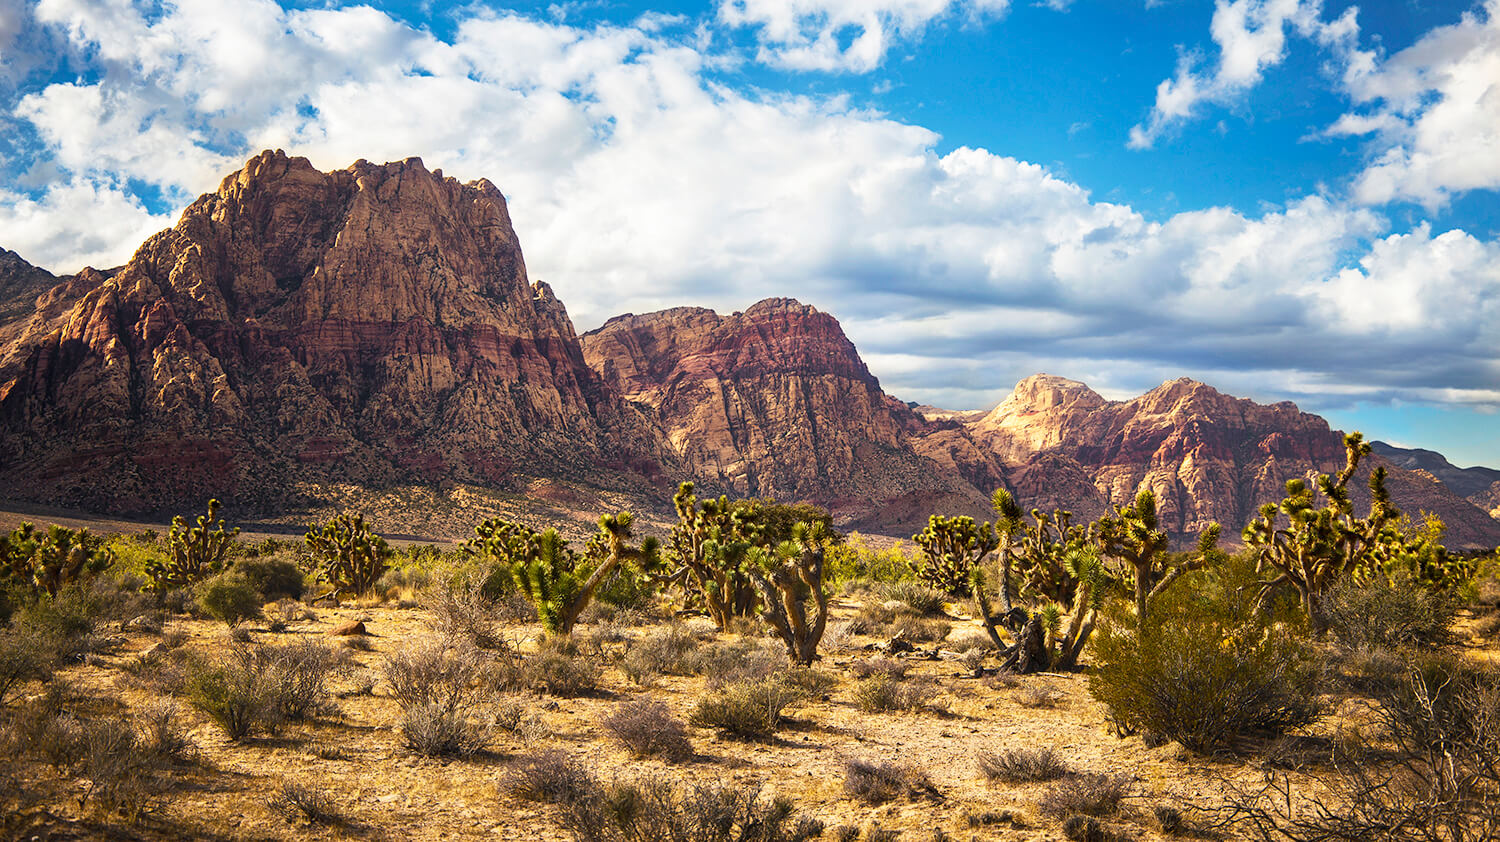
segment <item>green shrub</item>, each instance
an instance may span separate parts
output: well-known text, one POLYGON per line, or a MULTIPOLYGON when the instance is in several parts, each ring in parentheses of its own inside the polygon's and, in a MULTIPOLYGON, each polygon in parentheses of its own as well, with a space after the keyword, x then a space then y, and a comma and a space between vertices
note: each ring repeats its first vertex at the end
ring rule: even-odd
POLYGON ((1094 635, 1095 669, 1089 680, 1089 692, 1106 706, 1117 727, 1127 732, 1143 731, 1176 740, 1192 750, 1206 752, 1231 745, 1236 738, 1249 733, 1278 734, 1314 721, 1322 714, 1315 698, 1319 678, 1308 646, 1283 629, 1251 625, 1228 627, 1213 618, 1179 612, 1137 632, 1129 620, 1108 622, 1094 635))
POLYGON ((213 658, 193 661, 188 666, 185 690, 189 703, 213 719, 229 739, 237 741, 260 729, 274 731, 281 723, 267 682, 268 662, 246 647, 235 646, 213 658))
POLYGON ((948 598, 946 594, 924 583, 914 580, 902 580, 883 584, 876 591, 887 600, 894 600, 902 603, 917 613, 924 615, 943 615, 943 607, 948 598))
POLYGON ((1352 647, 1426 645, 1439 645, 1451 638, 1450 628, 1455 611, 1448 597, 1424 587, 1410 572, 1401 571, 1390 577, 1377 575, 1360 582, 1351 578, 1342 581, 1329 591, 1322 603, 1324 619, 1330 631, 1344 644, 1352 647))
POLYGON ((232 570, 211 577, 198 584, 194 589, 196 606, 205 614, 234 627, 244 620, 260 618, 263 602, 260 594, 252 584, 236 572, 232 570))
POLYGON ((728 684, 699 698, 689 720, 694 726, 715 728, 734 736, 750 739, 767 740, 772 738, 782 723, 785 710, 802 699, 802 693, 773 678, 728 684))
POLYGON ((304 573, 293 560, 272 556, 259 556, 239 560, 232 569, 247 581, 259 594, 263 603, 285 599, 300 600, 305 592, 304 573))
POLYGON ((856 533, 851 533, 845 542, 827 547, 825 563, 825 581, 831 584, 851 584, 857 582, 887 583, 913 579, 920 554, 910 543, 902 541, 881 549, 875 548, 867 537, 856 533))

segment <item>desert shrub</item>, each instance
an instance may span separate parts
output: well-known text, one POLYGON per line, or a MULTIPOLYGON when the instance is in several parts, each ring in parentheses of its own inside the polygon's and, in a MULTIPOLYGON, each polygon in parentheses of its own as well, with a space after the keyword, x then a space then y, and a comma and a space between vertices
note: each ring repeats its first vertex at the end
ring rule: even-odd
POLYGON ((890 676, 878 674, 857 682, 852 693, 852 698, 858 709, 869 712, 912 711, 923 709, 937 695, 937 690, 931 683, 918 681, 898 679, 890 676))
POLYGON ((602 722, 605 728, 617 739, 638 756, 660 756, 673 762, 691 758, 693 751, 684 726, 662 702, 653 699, 622 703, 602 722))
POLYGON ((304 593, 304 573, 294 561, 283 558, 259 556, 236 561, 232 569, 248 583, 259 595, 262 603, 285 599, 300 600, 304 593))
POLYGON ((526 658, 524 664, 524 684, 530 689, 557 697, 572 698, 593 694, 598 691, 601 678, 600 664, 592 658, 579 654, 575 646, 567 641, 549 641, 534 654, 526 658))
POLYGON ((502 781, 501 787, 514 796, 528 801, 557 804, 566 804, 583 797, 597 787, 597 783, 584 766, 560 749, 549 749, 520 756, 510 764, 502 781))
POLYGON ((106 718, 85 723, 82 727, 77 771, 88 783, 79 800, 107 813, 120 814, 133 821, 158 808, 164 787, 161 773, 166 759, 149 748, 129 722, 113 718, 106 718))
POLYGON ((899 581, 884 583, 877 587, 876 592, 888 601, 897 601, 921 615, 939 615, 943 613, 943 605, 949 598, 945 593, 917 580, 899 580, 899 581))
POLYGON ((14 611, 10 628, 23 630, 51 652, 57 662, 68 662, 80 660, 88 653, 101 647, 101 640, 94 634, 103 618, 93 590, 77 582, 63 586, 51 597, 44 594, 28 599, 14 611))
POLYGON ((903 797, 917 797, 937 793, 924 771, 902 764, 853 759, 848 759, 845 764, 845 778, 844 791, 849 796, 869 804, 879 804, 903 797))
POLYGON ((1062 698, 1062 693, 1049 685, 1036 682, 1028 682, 1019 687, 1011 698, 1020 706, 1033 709, 1040 708, 1054 708, 1062 698))
POLYGON ((809 818, 794 819, 794 806, 786 799, 761 800, 759 785, 733 782, 710 782, 679 785, 664 777, 650 774, 606 783, 585 775, 577 792, 561 800, 563 825, 581 842, 619 842, 687 840, 694 842, 800 842, 822 834, 823 824, 809 818))
POLYGON ((1062 777, 1071 771, 1068 765, 1056 751, 1050 748, 1034 749, 1008 749, 997 752, 981 751, 976 756, 976 762, 981 772, 987 780, 1011 783, 1048 781, 1062 777))
POLYGON ((237 741, 260 729, 274 731, 280 724, 279 716, 270 694, 267 678, 270 663, 247 647, 234 646, 214 657, 190 661, 187 668, 185 690, 189 703, 207 715, 219 725, 229 739, 237 741))
POLYGON ((168 698, 158 698, 146 704, 137 716, 137 728, 141 743, 147 751, 169 762, 183 762, 189 759, 195 751, 195 745, 178 721, 179 707, 175 700, 168 698))
POLYGON ((913 643, 933 643, 945 639, 952 629, 952 624, 948 621, 926 617, 905 616, 896 618, 887 628, 887 633, 913 643))
POLYGON ((672 623, 663 628, 652 630, 630 645, 620 660, 620 668, 628 678, 642 686, 650 686, 660 674, 687 675, 695 671, 691 657, 699 647, 699 640, 689 629, 678 623, 672 623))
POLYGON ((492 729, 486 724, 478 722, 464 709, 450 709, 435 703, 412 705, 404 709, 399 726, 403 744, 412 751, 429 756, 449 756, 468 757, 486 748, 491 740, 492 729))
POLYGON ((1319 678, 1309 647, 1286 630, 1249 625, 1229 628, 1212 618, 1181 612, 1137 631, 1130 622, 1108 622, 1094 635, 1095 669, 1089 680, 1089 692, 1106 706, 1117 727, 1126 732, 1141 730, 1166 736, 1195 751, 1207 752, 1230 745, 1236 738, 1253 732, 1274 735, 1312 722, 1322 714, 1316 699, 1319 678))
POLYGON ((1046 790, 1037 805, 1042 813, 1059 818, 1077 815, 1101 816, 1113 814, 1119 810, 1120 804, 1131 788, 1132 778, 1126 774, 1081 773, 1064 776, 1046 790))
POLYGON ((1454 609, 1451 602, 1444 594, 1430 590, 1408 572, 1400 571, 1390 577, 1376 575, 1361 581, 1346 579, 1334 586, 1324 597, 1322 607, 1325 623, 1338 640, 1348 646, 1376 646, 1435 645, 1449 641, 1454 609))
POLYGON ((820 695, 830 690, 838 684, 838 678, 831 673, 810 667, 795 667, 783 671, 777 674, 783 684, 795 688, 810 697, 820 695))
POLYGON ((783 668, 787 659, 774 648, 759 640, 740 639, 720 642, 698 649, 689 659, 693 672, 705 676, 708 689, 715 689, 731 684, 767 679, 783 668))
POLYGON ((1500 690, 1500 679, 1491 668, 1448 654, 1420 654, 1398 675, 1373 690, 1373 727, 1344 732, 1333 757, 1333 767, 1310 792, 1301 791, 1291 773, 1270 773, 1261 790, 1234 792, 1219 821, 1263 840, 1381 839, 1396 842, 1455 842, 1459 840, 1500 838, 1500 690))
POLYGON ((506 643, 499 630, 500 617, 493 600, 486 596, 482 582, 462 577, 455 581, 441 583, 431 591, 426 605, 432 613, 435 629, 444 637, 486 649, 505 649, 506 643))
POLYGON ((1406 673, 1406 661, 1400 653, 1384 647, 1359 646, 1336 653, 1332 662, 1344 684, 1354 691, 1367 692, 1387 685, 1406 673))
POLYGON ((56 658, 48 642, 36 629, 19 624, 13 627, 0 629, 0 706, 3 706, 10 692, 28 680, 49 681, 51 677, 56 658))
POLYGON ((262 612, 262 596, 250 582, 232 569, 204 580, 194 587, 195 603, 204 614, 224 622, 233 628, 244 620, 259 618, 262 612))
POLYGON ((897 679, 905 678, 911 665, 906 661, 884 657, 877 657, 856 661, 850 664, 851 671, 857 678, 867 678, 875 676, 884 676, 897 679))
POLYGON ((484 693, 483 686, 487 665, 482 655, 472 648, 433 640, 419 642, 388 655, 382 667, 383 674, 390 687, 392 695, 403 708, 434 705, 447 710, 460 710, 477 704, 484 693))
POLYGON ((329 704, 331 695, 328 688, 328 679, 345 671, 347 663, 344 654, 321 643, 306 640, 281 646, 269 646, 257 651, 255 657, 266 662, 264 673, 268 703, 280 718, 290 720, 304 719, 318 712, 329 704))
POLYGON ((644 611, 650 607, 654 592, 647 575, 632 567, 619 567, 614 570, 600 585, 594 596, 596 602, 621 610, 644 611))
POLYGON ((784 711, 802 699, 802 693, 773 678, 767 678, 727 684, 699 698, 689 720, 694 726, 715 728, 734 736, 749 739, 767 740, 772 738, 782 722, 784 711))
POLYGON ((323 789, 300 782, 288 780, 283 782, 276 794, 269 800, 268 805, 290 822, 302 820, 315 824, 328 825, 342 824, 344 819, 331 796, 323 789))

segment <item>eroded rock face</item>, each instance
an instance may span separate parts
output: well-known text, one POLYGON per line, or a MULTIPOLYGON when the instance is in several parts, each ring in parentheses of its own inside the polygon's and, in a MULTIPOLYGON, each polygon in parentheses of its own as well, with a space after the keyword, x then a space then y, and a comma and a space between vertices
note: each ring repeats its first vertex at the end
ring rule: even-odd
POLYGON ((199 502, 209 493, 284 502, 288 487, 303 479, 362 482, 466 480, 502 485, 513 472, 596 476, 601 469, 659 475, 664 459, 646 420, 603 385, 587 366, 567 313, 545 285, 530 283, 503 198, 487 180, 463 184, 426 169, 417 158, 380 166, 363 161, 329 174, 278 151, 261 153, 188 208, 176 226, 147 240, 126 266, 107 275, 87 270, 43 297, 42 307, 0 356, 1 494, 109 511, 139 511, 199 502))
POLYGON ((963 492, 972 498, 979 494, 960 478, 915 454, 907 439, 923 422, 904 404, 883 393, 834 317, 789 299, 767 299, 741 312, 724 317, 703 308, 678 308, 650 314, 619 316, 583 336, 585 356, 597 372, 629 399, 651 407, 691 475, 737 494, 822 502, 838 510, 868 511, 880 503, 917 491, 963 492))

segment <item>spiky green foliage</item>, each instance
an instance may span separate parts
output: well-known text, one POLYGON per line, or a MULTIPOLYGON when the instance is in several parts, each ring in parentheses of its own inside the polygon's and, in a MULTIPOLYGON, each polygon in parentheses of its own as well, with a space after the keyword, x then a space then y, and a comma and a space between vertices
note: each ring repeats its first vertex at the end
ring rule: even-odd
POLYGON ((824 544, 829 538, 829 529, 821 522, 803 522, 793 526, 791 539, 779 543, 770 554, 757 550, 762 557, 762 569, 751 568, 749 574, 760 593, 763 603, 761 615, 782 641, 793 666, 809 665, 817 658, 817 648, 826 626, 828 611, 828 595, 823 585, 824 544), (809 617, 809 602, 813 610, 809 617))
POLYGON ((659 541, 648 537, 637 547, 630 544, 634 517, 629 511, 600 517, 598 531, 589 541, 583 554, 573 551, 555 529, 539 533, 523 525, 496 519, 489 520, 476 529, 476 539, 469 542, 510 571, 518 591, 531 601, 545 630, 554 635, 568 635, 602 584, 625 563, 645 569, 656 567, 659 555, 659 541))
POLYGON ((1000 572, 998 593, 1001 609, 998 616, 991 607, 983 568, 975 567, 971 580, 979 614, 988 634, 1002 651, 1002 665, 1014 671, 1027 672, 1074 666, 1092 629, 1095 615, 1104 596, 1106 575, 1086 531, 1071 524, 1071 513, 1059 510, 1047 515, 1033 508, 1029 524, 1013 496, 1003 488, 992 495, 1000 572), (998 631, 1004 627, 1014 642, 1007 645, 998 631))
POLYGON ((1261 507, 1258 514, 1241 533, 1246 544, 1255 552, 1260 569, 1272 577, 1260 583, 1262 606, 1279 587, 1295 587, 1313 631, 1320 634, 1327 628, 1320 608, 1323 595, 1342 578, 1395 552, 1394 542, 1401 541, 1399 530, 1392 528, 1400 516, 1385 487, 1386 470, 1381 465, 1371 471, 1369 481, 1372 501, 1365 517, 1356 517, 1348 485, 1362 458, 1370 453, 1371 447, 1358 431, 1345 436, 1346 465, 1337 475, 1320 474, 1315 489, 1299 478, 1286 483, 1287 496, 1278 504, 1269 502, 1261 507), (1287 526, 1278 524, 1284 514, 1287 526))
POLYGON ((50 596, 56 596, 60 588, 89 574, 104 571, 114 562, 114 555, 103 539, 89 533, 87 529, 72 530, 58 525, 49 525, 45 531, 37 530, 31 523, 22 523, 18 528, 0 538, 0 582, 6 581, 27 591, 44 592, 50 596))
POLYGON ((933 514, 929 519, 927 527, 912 538, 922 552, 922 560, 916 572, 919 578, 935 588, 956 597, 968 596, 971 586, 971 573, 998 544, 997 530, 988 522, 979 523, 967 516, 949 517, 933 514))
POLYGON ((1137 623, 1146 623, 1153 603, 1185 574, 1202 568, 1215 557, 1214 552, 1220 533, 1220 524, 1210 523, 1200 534, 1197 552, 1173 565, 1168 559, 1169 537, 1159 526, 1155 494, 1149 489, 1141 489, 1132 504, 1115 508, 1114 515, 1101 518, 1096 525, 1097 540, 1104 553, 1120 562, 1124 574, 1134 590, 1137 623))
POLYGON ((758 603, 756 588, 749 574, 758 561, 751 551, 769 549, 760 506, 753 501, 731 501, 727 496, 699 501, 695 495, 693 482, 683 482, 672 500, 680 522, 672 528, 670 539, 671 555, 678 567, 666 578, 692 587, 702 599, 710 617, 721 630, 728 627, 733 618, 752 615, 758 603))
POLYGON ((228 564, 227 555, 239 532, 238 528, 226 531, 224 521, 217 515, 221 505, 218 499, 209 499, 206 514, 198 516, 195 526, 190 527, 181 515, 174 517, 168 539, 169 557, 147 561, 145 572, 149 579, 148 588, 159 593, 193 584, 221 572, 228 564))
POLYGON ((335 593, 366 593, 372 589, 387 569, 394 552, 385 541, 360 514, 345 512, 335 516, 319 529, 310 529, 305 536, 305 542, 317 565, 317 575, 335 588, 335 593))

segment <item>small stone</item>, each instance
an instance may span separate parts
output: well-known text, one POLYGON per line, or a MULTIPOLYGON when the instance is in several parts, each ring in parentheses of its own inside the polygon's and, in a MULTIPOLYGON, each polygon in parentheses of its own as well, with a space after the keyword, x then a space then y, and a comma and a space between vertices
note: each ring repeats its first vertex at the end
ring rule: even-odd
POLYGON ((341 636, 363 636, 368 634, 365 626, 362 621, 355 620, 344 623, 338 626, 329 632, 330 635, 341 636))

